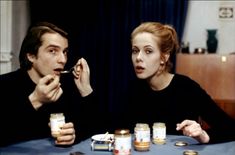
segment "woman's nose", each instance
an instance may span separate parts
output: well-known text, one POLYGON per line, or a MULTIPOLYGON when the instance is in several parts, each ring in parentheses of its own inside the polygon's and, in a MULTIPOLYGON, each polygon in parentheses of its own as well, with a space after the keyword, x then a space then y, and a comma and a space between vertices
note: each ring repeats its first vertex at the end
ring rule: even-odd
POLYGON ((142 60, 142 52, 139 52, 137 55, 136 59, 138 60, 142 60))

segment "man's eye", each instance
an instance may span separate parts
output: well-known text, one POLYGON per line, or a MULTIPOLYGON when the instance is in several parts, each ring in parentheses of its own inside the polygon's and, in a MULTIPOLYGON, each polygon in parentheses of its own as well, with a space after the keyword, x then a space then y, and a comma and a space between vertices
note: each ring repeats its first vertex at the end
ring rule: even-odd
POLYGON ((48 51, 51 53, 55 53, 55 50, 51 49, 48 51))
POLYGON ((65 50, 63 51, 64 55, 67 55, 68 51, 69 50, 65 50))

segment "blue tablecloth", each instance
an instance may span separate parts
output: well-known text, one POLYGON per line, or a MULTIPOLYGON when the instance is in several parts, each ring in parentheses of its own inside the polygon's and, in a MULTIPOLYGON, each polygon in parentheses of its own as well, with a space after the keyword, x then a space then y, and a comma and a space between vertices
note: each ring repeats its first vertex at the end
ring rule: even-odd
MULTIPOLYGON (((132 155, 183 155, 184 150, 193 150, 197 151, 201 155, 235 155, 235 141, 223 143, 215 144, 206 144, 202 145, 197 143, 197 141, 189 137, 181 136, 167 135, 167 139, 166 144, 162 145, 151 144, 150 150, 146 152, 139 152, 134 150, 132 145, 132 155), (186 141, 189 145, 181 147, 174 145, 178 141, 186 141)), ((78 151, 86 154, 84 155, 112 155, 112 152, 98 151, 91 151, 91 139, 88 139, 70 147, 58 147, 54 145, 53 139, 48 138, 46 139, 34 140, 16 144, 6 147, 0 149, 0 155, 23 155, 27 154, 38 155, 68 155, 72 152, 78 151)))

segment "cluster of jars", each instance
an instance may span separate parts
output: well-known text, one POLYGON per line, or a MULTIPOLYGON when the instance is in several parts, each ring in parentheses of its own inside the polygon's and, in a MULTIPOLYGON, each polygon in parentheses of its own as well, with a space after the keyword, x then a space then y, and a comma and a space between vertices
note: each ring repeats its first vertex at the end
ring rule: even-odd
POLYGON ((165 144, 166 140, 166 128, 165 123, 159 122, 157 122, 153 124, 152 129, 152 138, 150 132, 150 128, 148 124, 144 123, 137 123, 134 130, 134 146, 135 150, 140 151, 147 151, 149 150, 151 141, 155 144, 165 144))
MULTIPOLYGON (((166 142, 166 128, 165 123, 159 122, 157 122, 153 124, 152 129, 152 136, 151 138, 150 128, 148 124, 144 123, 137 123, 134 129, 134 138, 133 145, 135 150, 138 151, 147 151, 151 148, 150 147, 151 142, 155 144, 165 144, 166 142)), ((114 145, 113 154, 116 155, 130 155, 131 153, 131 140, 132 140, 130 132, 128 129, 124 129, 120 130, 116 130, 114 136, 114 145)))

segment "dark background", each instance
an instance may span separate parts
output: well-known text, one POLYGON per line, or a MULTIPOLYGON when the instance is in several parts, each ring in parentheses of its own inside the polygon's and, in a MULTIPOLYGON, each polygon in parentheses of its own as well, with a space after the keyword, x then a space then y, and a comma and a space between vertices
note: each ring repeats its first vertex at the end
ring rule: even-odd
POLYGON ((142 22, 147 21, 155 21, 174 26, 178 34, 179 40, 182 38, 188 2, 187 0, 84 0, 75 1, 77 0, 52 0, 48 1, 34 0, 30 0, 30 8, 31 22, 34 23, 40 21, 48 21, 53 23, 67 31, 70 36, 70 45, 69 58, 67 66, 68 68, 74 65, 78 59, 78 58, 83 57, 87 60, 91 71, 91 83, 98 96, 97 104, 99 104, 100 110, 112 112, 115 111, 115 106, 119 104, 118 102, 119 95, 125 91, 131 81, 135 76, 132 66, 131 61, 130 35, 133 29, 142 22))

